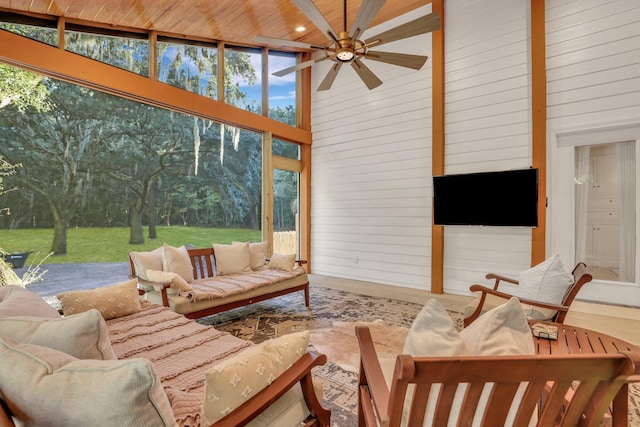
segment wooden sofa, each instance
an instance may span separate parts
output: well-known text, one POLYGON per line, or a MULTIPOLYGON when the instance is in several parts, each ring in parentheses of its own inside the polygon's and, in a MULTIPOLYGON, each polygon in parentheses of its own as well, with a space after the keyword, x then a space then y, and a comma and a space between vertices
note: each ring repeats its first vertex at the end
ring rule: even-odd
MULTIPOLYGON (((207 394, 205 377, 213 367, 229 364, 243 365, 245 350, 262 348, 209 326, 201 325, 166 308, 140 299, 140 311, 106 320, 108 350, 112 356, 99 360, 78 360, 92 364, 89 368, 84 364, 80 369, 83 373, 100 371, 100 363, 150 361, 156 378, 160 380, 160 390, 164 389, 162 400, 167 401, 168 411, 176 420, 162 425, 201 426, 201 411, 203 403, 212 394, 207 394)), ((245 425, 253 420, 258 425, 277 426, 281 425, 330 426, 330 412, 320 405, 312 380, 311 369, 326 362, 326 356, 312 352, 303 352, 289 367, 283 366, 281 375, 268 381, 268 385, 211 425, 218 426, 234 426, 245 425)), ((2 321, 20 320, 25 315, 47 322, 71 321, 70 316, 62 317, 50 307, 46 313, 47 303, 38 296, 22 288, 12 289, 0 288, 0 330, 9 326, 2 321), (8 314, 1 309, 3 305, 13 311, 8 314), (19 312, 23 306, 25 313, 19 312)), ((37 391, 29 389, 22 394, 23 387, 17 385, 20 398, 7 394, 9 389, 1 380, 27 374, 16 374, 9 365, 0 374, 0 427, 14 426, 12 408, 18 408, 21 400, 25 406, 39 405, 37 391)), ((99 425, 100 421, 90 418, 90 411, 79 402, 68 401, 74 396, 68 381, 65 390, 54 394, 66 402, 51 417, 51 425, 64 425, 57 417, 66 411, 77 411, 80 417, 86 416, 85 425, 99 425)), ((78 380, 82 383, 97 382, 99 386, 94 397, 86 397, 88 402, 100 401, 99 405, 109 405, 101 401, 127 397, 113 396, 114 392, 99 378, 78 380)), ((154 393, 143 390, 131 406, 134 412, 145 405, 146 396, 154 393)), ((44 376, 50 379, 55 372, 55 362, 44 362, 44 376)), ((96 309, 75 316, 94 314, 98 322, 106 323, 96 309)), ((230 384, 220 384, 222 394, 231 393, 230 384)), ((13 337, 0 337, 0 350, 7 352, 4 339, 13 337)), ((63 345, 67 346, 73 332, 68 332, 63 345)), ((163 405, 156 402, 151 403, 155 411, 163 405)), ((32 334, 23 343, 34 344, 32 334)), ((246 377, 255 377, 257 372, 251 371, 246 377)), ((68 365, 61 368, 67 371, 73 370, 68 365)), ((70 331, 68 326, 61 325, 64 331, 70 331)), ((54 401, 46 403, 56 409, 54 401)), ((135 293, 135 280, 130 283, 135 293)), ((143 425, 145 421, 138 421, 135 425, 143 425)), ((51 348, 48 344, 34 343, 51 348)), ((105 410, 92 410, 101 414, 105 410)))
POLYGON ((306 307, 310 305, 309 292, 309 281, 304 267, 306 260, 296 260, 298 267, 289 272, 266 268, 249 273, 235 274, 228 276, 220 276, 216 274, 216 255, 213 247, 209 248, 188 249, 188 254, 192 267, 194 280, 189 284, 194 288, 195 292, 170 293, 171 283, 153 283, 140 278, 136 269, 136 265, 130 253, 129 258, 131 272, 130 277, 136 277, 141 285, 147 292, 147 299, 152 302, 163 305, 180 314, 193 319, 211 315, 290 293, 303 291, 306 307))
POLYGON ((368 328, 360 327, 355 330, 359 341, 361 359, 358 396, 358 426, 452 426, 450 418, 458 419, 456 425, 470 426, 475 418, 481 427, 510 425, 527 426, 581 426, 600 427, 605 413, 618 392, 635 375, 640 374, 640 354, 635 351, 594 355, 445 357, 415 358, 405 354, 397 357, 391 378, 385 377, 368 328), (491 392, 482 397, 484 387, 492 387, 491 392), (465 393, 457 393, 458 387, 467 389, 465 393), (516 411, 509 413, 512 400, 516 411))

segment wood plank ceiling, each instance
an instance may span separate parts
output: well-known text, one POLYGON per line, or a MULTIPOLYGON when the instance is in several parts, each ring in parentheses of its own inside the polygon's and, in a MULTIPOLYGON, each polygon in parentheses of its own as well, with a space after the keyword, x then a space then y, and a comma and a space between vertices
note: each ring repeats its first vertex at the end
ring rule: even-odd
MULTIPOLYGON (((101 0, 0 0, 0 10, 22 12, 45 17, 63 17, 69 22, 87 24, 97 23, 111 28, 122 29, 154 30, 162 34, 188 38, 221 40, 227 43, 254 46, 253 36, 258 35, 299 41, 312 44, 327 45, 328 40, 299 10, 290 0, 101 0), (307 29, 299 33, 294 30, 301 25, 307 29)), ((429 4, 431 0, 388 0, 373 21, 371 26, 382 23, 422 6, 429 4)), ((315 4, 336 31, 342 31, 344 2, 340 0, 314 0, 315 4)), ((349 0, 348 4, 347 24, 352 22, 363 0, 349 0)))

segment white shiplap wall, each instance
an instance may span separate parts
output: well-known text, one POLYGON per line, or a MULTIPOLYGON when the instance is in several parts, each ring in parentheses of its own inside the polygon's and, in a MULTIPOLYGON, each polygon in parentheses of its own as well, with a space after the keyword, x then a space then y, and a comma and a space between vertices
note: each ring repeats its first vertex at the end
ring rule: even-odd
MULTIPOLYGON (((468 0, 445 2, 445 174, 526 168, 531 166, 530 42, 530 13, 529 0, 468 0)), ((470 283, 483 282, 486 272, 500 272, 504 274, 516 274, 530 266, 531 250, 531 229, 522 227, 477 227, 447 226, 445 230, 444 271, 445 289, 447 293, 467 294, 470 283)), ((509 209, 506 205, 502 207, 488 206, 469 206, 470 209, 509 209)))
MULTIPOLYGON (((546 0, 546 28, 548 128, 548 181, 553 185, 549 188, 550 212, 547 240, 550 251, 558 252, 565 258, 575 258, 573 243, 574 216, 573 209, 573 150, 575 145, 633 140, 640 141, 640 0, 582 0, 578 1, 560 0, 546 0)), ((635 283, 598 282, 583 289, 577 298, 636 306, 640 305, 640 278, 636 275, 635 283)), ((636 142, 636 177, 640 176, 637 149, 640 145, 636 142)), ((640 250, 636 249, 636 266, 640 265, 640 250)), ((636 204, 640 198, 640 185, 636 186, 636 204)))
MULTIPOLYGON (((330 91, 312 93, 312 122, 313 140, 312 161, 311 256, 313 273, 429 290, 430 285, 431 217, 431 58, 419 71, 372 61, 362 61, 385 83, 370 92, 350 66, 343 66, 330 91)), ((427 34, 381 46, 378 50, 427 55, 431 53, 431 35, 427 34)), ((426 6, 411 13, 366 31, 363 39, 430 12, 430 6, 426 6)), ((323 62, 314 65, 312 87, 317 87, 331 64, 323 62)))

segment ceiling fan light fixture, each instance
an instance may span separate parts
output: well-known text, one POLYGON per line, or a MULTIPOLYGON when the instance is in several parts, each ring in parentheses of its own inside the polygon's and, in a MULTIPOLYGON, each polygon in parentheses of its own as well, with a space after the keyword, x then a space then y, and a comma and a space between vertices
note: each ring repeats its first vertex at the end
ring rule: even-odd
POLYGON ((355 52, 352 49, 348 48, 340 48, 342 49, 338 49, 336 53, 336 57, 339 61, 344 62, 349 62, 353 60, 355 56, 355 52))

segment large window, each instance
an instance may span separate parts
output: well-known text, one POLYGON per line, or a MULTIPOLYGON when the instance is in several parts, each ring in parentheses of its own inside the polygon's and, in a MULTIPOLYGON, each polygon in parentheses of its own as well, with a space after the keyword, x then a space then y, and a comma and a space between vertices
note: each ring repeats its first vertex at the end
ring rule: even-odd
POLYGON ((224 77, 230 81, 225 86, 225 102, 229 104, 258 114, 262 114, 262 77, 261 73, 262 67, 262 50, 255 48, 250 48, 230 46, 225 46, 225 72, 229 75, 224 77))

